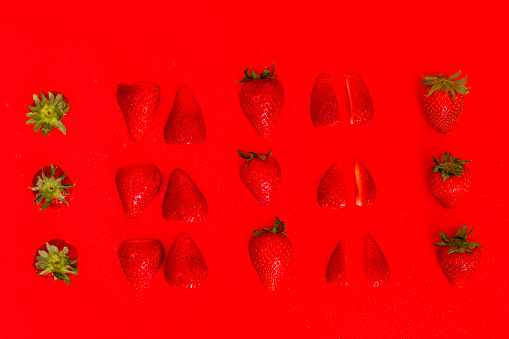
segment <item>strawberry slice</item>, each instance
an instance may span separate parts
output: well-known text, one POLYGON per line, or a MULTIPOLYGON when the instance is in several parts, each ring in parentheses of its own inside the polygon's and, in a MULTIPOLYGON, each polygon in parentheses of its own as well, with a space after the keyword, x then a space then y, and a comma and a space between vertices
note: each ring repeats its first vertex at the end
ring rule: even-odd
POLYGON ((359 74, 355 71, 351 71, 345 75, 348 92, 349 96, 351 112, 351 124, 355 123, 360 124, 368 123, 373 120, 374 114, 373 104, 367 87, 359 74))
POLYGON ((367 255, 368 279, 373 287, 377 287, 384 283, 389 282, 390 273, 390 269, 387 261, 384 255, 375 240, 371 235, 367 235, 367 255))
POLYGON ((318 203, 320 207, 325 208, 329 208, 334 209, 344 207, 346 206, 346 190, 345 185, 341 171, 338 163, 333 163, 327 171, 321 180, 318 188, 317 197, 318 203))
POLYGON ((356 205, 359 206, 371 205, 375 200, 377 191, 375 183, 371 175, 364 165, 357 159, 354 159, 355 167, 355 193, 356 205))
POLYGON ((322 73, 317 76, 311 95, 311 110, 310 108, 312 124, 316 127, 327 126, 331 126, 339 123, 338 101, 336 95, 333 85, 332 78, 329 74, 322 73))
POLYGON ((337 245, 332 254, 327 267, 326 274, 326 279, 328 283, 341 285, 343 286, 347 286, 349 285, 347 277, 347 263, 348 261, 346 251, 346 244, 345 240, 340 240, 337 245))

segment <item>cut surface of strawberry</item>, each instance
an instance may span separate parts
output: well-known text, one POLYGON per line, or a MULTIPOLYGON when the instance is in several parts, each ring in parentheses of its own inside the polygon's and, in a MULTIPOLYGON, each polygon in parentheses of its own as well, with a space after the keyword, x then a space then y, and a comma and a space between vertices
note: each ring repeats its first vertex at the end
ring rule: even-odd
POLYGON ((355 70, 345 74, 348 93, 350 102, 351 115, 350 124, 363 124, 371 122, 374 117, 374 110, 372 101, 367 87, 359 74, 355 70))
POLYGON ((370 205, 374 203, 376 197, 377 191, 375 183, 371 175, 364 165, 357 159, 354 160, 355 184, 355 197, 357 206, 361 206, 370 205))

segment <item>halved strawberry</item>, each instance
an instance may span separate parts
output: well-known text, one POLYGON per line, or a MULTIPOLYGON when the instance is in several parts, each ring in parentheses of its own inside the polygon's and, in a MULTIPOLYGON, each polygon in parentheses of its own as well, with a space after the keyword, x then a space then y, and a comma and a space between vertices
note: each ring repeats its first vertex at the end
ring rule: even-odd
POLYGON ((369 234, 367 237, 367 255, 368 279, 373 287, 377 287, 384 283, 388 282, 390 277, 390 269, 387 261, 383 253, 373 237, 369 234))
POLYGON ((317 76, 311 95, 311 110, 310 108, 312 124, 316 127, 327 126, 331 126, 339 123, 338 101, 336 95, 333 85, 332 78, 329 74, 322 73, 317 76))
POLYGON ((346 189, 341 170, 338 163, 333 163, 324 175, 320 182, 318 189, 317 196, 318 203, 320 207, 325 208, 332 208, 330 209, 345 207, 346 205, 346 189))
POLYGON ((337 284, 345 286, 349 286, 348 277, 348 271, 347 267, 348 259, 347 250, 348 252, 347 246, 348 246, 345 240, 340 240, 337 245, 332 254, 329 261, 326 272, 326 279, 328 283, 337 284))
POLYGON ((355 167, 355 193, 356 205, 359 206, 371 205, 375 200, 377 192, 375 183, 371 175, 364 165, 358 159, 354 159, 355 167))
POLYGON ((349 94, 351 113, 351 124, 357 123, 358 124, 362 124, 370 122, 373 120, 374 114, 373 104, 367 87, 359 74, 355 70, 345 74, 348 93, 349 94))

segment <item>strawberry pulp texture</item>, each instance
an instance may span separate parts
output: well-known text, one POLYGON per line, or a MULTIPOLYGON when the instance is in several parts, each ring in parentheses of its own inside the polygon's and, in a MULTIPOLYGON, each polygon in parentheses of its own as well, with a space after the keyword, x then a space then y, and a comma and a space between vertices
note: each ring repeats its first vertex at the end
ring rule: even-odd
POLYGON ((25 106, 31 111, 25 115, 30 118, 25 124, 34 124, 33 130, 36 132, 42 129, 43 138, 56 127, 59 130, 66 136, 66 126, 61 121, 68 112, 70 108, 68 100, 59 92, 43 92, 41 89, 41 99, 35 93, 33 96, 33 102, 32 106, 25 106))
POLYGON ((68 201, 72 200, 74 193, 73 188, 75 185, 72 181, 62 169, 56 166, 50 165, 42 168, 35 174, 32 180, 32 187, 29 187, 33 192, 35 198, 34 202, 37 204, 44 203, 39 209, 43 210, 49 207, 53 209, 60 209, 65 206, 68 206, 68 201))
POLYGON ((310 109, 312 122, 314 127, 331 126, 339 123, 339 118, 338 103, 335 91, 333 86, 332 77, 328 74, 322 73, 317 76, 315 81, 311 96, 311 105, 310 109))
POLYGON ((340 166, 338 163, 333 163, 324 175, 321 180, 318 188, 317 197, 318 203, 320 207, 325 208, 329 208, 333 209, 345 207, 346 205, 346 188, 340 166))
POLYGON ((368 88, 360 76, 357 71, 352 71, 346 74, 345 73, 347 88, 350 102, 351 124, 363 124, 371 122, 374 117, 374 112, 373 103, 368 88))
POLYGON ((373 287, 378 287, 383 284, 389 281, 390 275, 390 269, 387 261, 383 253, 373 237, 369 234, 367 237, 367 253, 368 279, 370 283, 373 287))
POLYGON ((33 263, 33 267, 36 274, 45 279, 63 280, 67 285, 71 282, 68 274, 74 275, 78 275, 78 253, 75 247, 60 239, 52 239, 45 244, 39 247, 34 256, 33 263))
POLYGON ((356 205, 361 206, 370 205, 374 203, 376 197, 377 191, 375 183, 370 173, 360 160, 354 159, 355 185, 355 191, 356 205))
POLYGON ((164 256, 164 249, 160 241, 155 239, 146 239, 141 240, 124 240, 119 247, 118 252, 119 261, 126 277, 134 289, 140 289, 147 288, 151 281, 158 271, 162 263, 164 256))

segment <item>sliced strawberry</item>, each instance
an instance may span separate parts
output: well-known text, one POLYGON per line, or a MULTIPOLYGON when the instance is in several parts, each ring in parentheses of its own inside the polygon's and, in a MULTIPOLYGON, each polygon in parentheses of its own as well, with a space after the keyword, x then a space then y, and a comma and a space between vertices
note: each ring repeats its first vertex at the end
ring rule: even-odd
POLYGON ((367 235, 367 255, 368 279, 373 287, 377 287, 384 283, 389 282, 390 273, 390 269, 387 261, 384 255, 375 240, 371 235, 367 235))
POLYGON ((374 114, 373 104, 367 87, 359 74, 355 71, 351 71, 345 75, 348 92, 349 96, 351 112, 351 124, 355 123, 360 124, 368 123, 373 120, 374 114))
POLYGON ((315 127, 327 126, 331 126, 339 123, 338 103, 335 91, 333 86, 332 77, 328 74, 322 73, 317 76, 311 95, 311 118, 312 122, 315 127))
POLYGON ((345 286, 349 286, 348 278, 347 261, 348 263, 347 252, 347 248, 345 240, 340 240, 337 245, 332 254, 327 267, 326 274, 326 279, 328 283, 336 284, 345 286))
POLYGON ((375 183, 371 175, 364 165, 357 159, 355 159, 355 191, 356 205, 359 206, 371 205, 375 200, 377 192, 375 183))
POLYGON ((322 178, 318 188, 317 197, 318 203, 320 207, 325 208, 340 208, 346 206, 346 190, 345 185, 340 167, 338 163, 333 163, 322 178))

